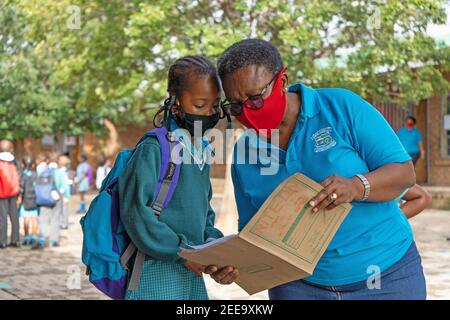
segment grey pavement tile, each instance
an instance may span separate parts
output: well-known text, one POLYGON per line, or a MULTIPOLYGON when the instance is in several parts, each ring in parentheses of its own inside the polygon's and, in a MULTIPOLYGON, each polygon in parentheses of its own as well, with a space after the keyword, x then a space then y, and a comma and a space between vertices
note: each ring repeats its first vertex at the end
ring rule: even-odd
MULTIPOLYGON (((81 251, 82 235, 79 220, 82 215, 71 214, 70 219, 69 230, 61 232, 61 247, 35 251, 28 248, 13 249, 9 248, 0 252, 0 299, 57 299, 80 300, 105 300, 109 299, 89 283, 87 278, 84 274, 85 269, 81 262, 81 251), (67 288, 67 281, 71 275, 70 270, 79 270, 81 289, 77 290, 67 288)), ((450 299, 450 241, 445 240, 450 234, 450 211, 434 210, 427 210, 410 221, 414 232, 417 245, 422 256, 422 263, 427 281, 428 299, 450 299)), ((235 284, 227 286, 222 286, 216 283, 209 277, 205 275, 205 281, 211 299, 268 299, 267 291, 250 296, 235 284)), ((214 197, 214 206, 218 207, 220 203, 220 197, 214 197)), ((76 208, 75 197, 71 204, 71 211, 75 212, 76 208)))

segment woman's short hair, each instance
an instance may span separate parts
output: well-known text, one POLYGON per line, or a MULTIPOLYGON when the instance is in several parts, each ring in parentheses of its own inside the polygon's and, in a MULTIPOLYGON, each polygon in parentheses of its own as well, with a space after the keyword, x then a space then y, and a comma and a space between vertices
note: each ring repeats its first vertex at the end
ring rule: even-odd
POLYGON ((409 116, 408 115, 407 120, 409 119, 412 120, 415 125, 417 121, 415 117, 413 116, 409 116))
POLYGON ((261 65, 266 67, 269 72, 275 74, 281 70, 284 66, 281 56, 277 48, 268 41, 257 39, 246 39, 233 44, 233 45, 226 49, 220 57, 218 61, 218 71, 221 78, 241 68, 253 65, 261 65))

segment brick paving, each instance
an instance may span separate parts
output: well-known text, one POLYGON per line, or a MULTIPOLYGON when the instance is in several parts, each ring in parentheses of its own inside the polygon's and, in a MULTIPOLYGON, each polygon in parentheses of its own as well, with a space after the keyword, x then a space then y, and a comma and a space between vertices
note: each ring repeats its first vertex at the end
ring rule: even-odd
MULTIPOLYGON (((71 210, 69 230, 63 230, 61 236, 61 247, 34 251, 27 248, 10 248, 0 251, 0 299, 108 299, 90 284, 84 274, 84 268, 81 262, 80 257, 82 238, 79 220, 81 216, 73 213, 76 209, 75 197, 71 204, 71 210)), ((422 255, 427 281, 429 299, 450 299, 450 241, 446 241, 446 237, 450 235, 450 211, 436 210, 431 209, 412 219, 411 223, 415 232, 415 236, 418 247, 422 255)), ((205 277, 211 299, 267 299, 267 292, 262 292, 255 295, 249 296, 235 284, 226 286, 217 285, 210 277, 205 277)), ((220 206, 220 197, 214 197, 213 204, 216 208, 220 206)))

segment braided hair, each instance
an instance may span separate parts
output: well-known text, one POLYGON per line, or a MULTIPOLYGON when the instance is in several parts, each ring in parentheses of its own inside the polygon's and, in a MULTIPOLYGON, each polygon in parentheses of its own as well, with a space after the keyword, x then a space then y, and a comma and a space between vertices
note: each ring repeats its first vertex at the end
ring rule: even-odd
POLYGON ((220 91, 221 85, 220 79, 215 65, 205 57, 196 55, 197 56, 186 56, 179 59, 174 62, 169 69, 168 74, 168 81, 167 90, 170 96, 164 102, 153 118, 153 124, 155 127, 159 127, 156 120, 160 114, 164 112, 163 125, 166 125, 167 118, 169 115, 169 110, 175 102, 176 97, 180 97, 185 90, 187 90, 189 83, 189 79, 192 75, 203 76, 209 76, 214 82, 220 91))

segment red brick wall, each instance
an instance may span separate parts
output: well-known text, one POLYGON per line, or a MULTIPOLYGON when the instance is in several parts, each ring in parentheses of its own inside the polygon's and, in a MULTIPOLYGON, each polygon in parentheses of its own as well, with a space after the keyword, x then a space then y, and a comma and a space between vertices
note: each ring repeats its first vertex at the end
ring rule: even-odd
POLYGON ((431 97, 428 102, 428 113, 429 117, 428 122, 428 126, 430 138, 429 142, 430 172, 429 171, 430 179, 430 184, 437 185, 450 185, 450 159, 442 158, 441 149, 441 136, 442 124, 441 97, 431 97))
MULTIPOLYGON (((111 122, 106 122, 105 124, 109 130, 109 136, 104 138, 99 138, 89 132, 84 136, 83 151, 88 157, 91 164, 96 167, 100 160, 103 154, 109 159, 114 161, 118 151, 128 148, 133 148, 145 132, 146 132, 152 128, 152 126, 140 126, 130 125, 122 129, 117 129, 111 122)), ((224 177, 225 173, 225 165, 212 164, 211 169, 211 177, 224 177)), ((221 146, 214 146, 217 152, 222 152, 221 146)))

